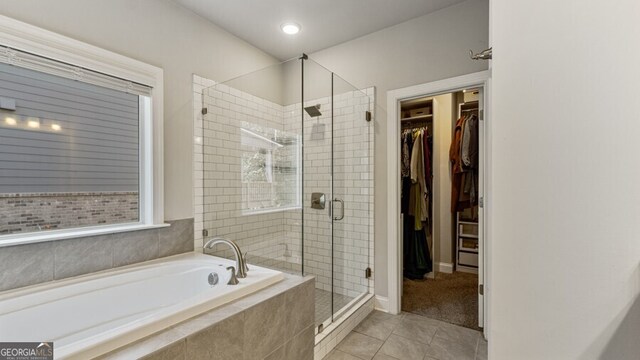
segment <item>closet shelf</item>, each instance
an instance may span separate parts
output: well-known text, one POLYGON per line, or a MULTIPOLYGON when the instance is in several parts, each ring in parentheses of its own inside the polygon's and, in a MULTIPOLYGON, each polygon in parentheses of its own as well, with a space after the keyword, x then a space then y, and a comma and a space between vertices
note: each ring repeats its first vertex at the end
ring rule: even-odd
POLYGON ((404 118, 401 119, 402 122, 409 121, 421 120, 430 119, 433 117, 433 114, 429 114, 427 115, 421 115, 412 117, 404 118))
POLYGON ((459 237, 466 238, 474 239, 478 239, 478 235, 464 234, 460 233, 459 236, 459 237))

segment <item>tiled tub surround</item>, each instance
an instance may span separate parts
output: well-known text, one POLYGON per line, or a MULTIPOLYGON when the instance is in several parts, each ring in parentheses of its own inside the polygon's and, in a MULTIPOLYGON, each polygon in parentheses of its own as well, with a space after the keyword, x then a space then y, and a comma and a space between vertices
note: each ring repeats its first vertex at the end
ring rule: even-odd
POLYGON ((236 263, 230 260, 191 252, 91 275, 9 292, 0 295, 0 337, 5 341, 34 341, 38 339, 49 339, 55 343, 57 357, 67 359, 84 359, 98 356, 155 333, 190 318, 268 287, 284 279, 283 272, 253 266, 247 277, 234 286, 228 284, 231 273, 226 269, 236 263), (212 284, 208 279, 212 273, 218 274, 220 282, 212 284), (33 319, 45 320, 35 329, 32 323, 33 319), (69 316, 71 310, 74 316, 69 316))
MULTIPOLYGON (((301 267, 301 210, 297 209, 250 215, 243 214, 240 206, 242 202, 240 156, 240 127, 244 122, 293 134, 301 134, 300 104, 280 105, 223 85, 212 86, 215 82, 194 75, 194 159, 195 249, 203 246, 202 229, 208 229, 209 236, 218 235, 228 237, 237 242, 243 250, 248 252, 249 262, 273 267, 283 271, 299 272, 301 267), (208 111, 206 115, 201 114, 203 98, 208 111)), ((353 297, 367 291, 373 280, 364 278, 364 270, 373 261, 373 129, 365 133, 364 111, 369 109, 375 90, 370 88, 364 93, 357 91, 336 95, 334 99, 335 152, 336 156, 334 187, 345 202, 345 219, 335 224, 334 254, 331 253, 331 233, 326 211, 310 210, 310 192, 324 192, 329 194, 331 149, 330 98, 315 99, 304 103, 311 106, 320 103, 323 115, 317 119, 305 121, 304 184, 303 205, 305 209, 305 273, 315 275, 317 288, 353 297), (332 280, 332 254, 336 259, 334 276, 332 280)), ((222 248, 215 254, 228 257, 232 254, 222 248)))
POLYGON ((275 360, 310 360, 314 358, 314 329, 313 320, 314 298, 314 281, 312 277, 301 277, 285 274, 284 280, 258 292, 195 317, 99 358, 106 360, 127 359, 191 359, 258 360, 262 359, 275 360))
POLYGON ((156 229, 135 231, 21 245, 0 247, 0 291, 7 290, 104 270, 177 254, 193 251, 193 219, 169 221, 170 226, 156 229))
POLYGON ((125 223, 138 221, 138 192, 91 192, 89 193, 42 193, 20 194, 0 194, 0 235, 6 234, 72 228, 84 226, 125 223))

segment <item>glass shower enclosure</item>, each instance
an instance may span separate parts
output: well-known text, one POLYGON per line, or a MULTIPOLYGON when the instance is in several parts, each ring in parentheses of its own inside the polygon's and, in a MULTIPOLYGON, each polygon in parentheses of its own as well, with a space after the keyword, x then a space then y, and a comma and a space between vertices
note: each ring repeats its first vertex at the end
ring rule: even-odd
MULTIPOLYGON (((203 108, 201 141, 203 170, 202 175, 202 196, 204 239, 219 236, 234 240, 247 255, 248 263, 301 275, 314 275, 316 279, 316 323, 318 332, 344 314, 371 291, 370 267, 373 245, 373 150, 372 116, 373 89, 360 90, 304 55, 297 58, 205 88, 202 93, 203 108)), ((229 250, 221 247, 213 249, 212 254, 233 258, 229 250)))

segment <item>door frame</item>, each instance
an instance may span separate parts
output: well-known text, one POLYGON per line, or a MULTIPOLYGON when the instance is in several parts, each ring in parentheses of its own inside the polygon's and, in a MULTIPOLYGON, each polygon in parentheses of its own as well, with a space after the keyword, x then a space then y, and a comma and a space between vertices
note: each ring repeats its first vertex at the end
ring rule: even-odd
POLYGON ((400 169, 400 102, 406 100, 428 96, 434 96, 458 91, 471 87, 483 87, 484 112, 483 116, 484 126, 484 142, 484 176, 483 223, 480 227, 483 232, 483 242, 481 251, 482 274, 477 274, 483 278, 484 296, 483 306, 484 318, 484 333, 488 334, 490 308, 488 306, 491 294, 490 289, 491 229, 490 225, 491 213, 491 124, 491 74, 490 70, 483 71, 446 79, 393 90, 387 92, 387 189, 387 231, 388 247, 387 251, 388 281, 388 311, 393 314, 399 314, 401 310, 402 284, 403 280, 401 254, 402 254, 400 205, 400 183, 399 179, 400 169))

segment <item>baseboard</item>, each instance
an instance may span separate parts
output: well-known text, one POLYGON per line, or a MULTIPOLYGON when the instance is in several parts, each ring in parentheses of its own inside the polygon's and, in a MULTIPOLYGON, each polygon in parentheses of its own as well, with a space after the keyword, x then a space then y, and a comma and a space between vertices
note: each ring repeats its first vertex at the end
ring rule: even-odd
MULTIPOLYGON (((448 274, 452 274, 454 269, 454 264, 452 263, 436 263, 435 266, 437 272, 447 273, 448 274)), ((435 278, 435 274, 432 270, 432 272, 427 273, 425 277, 429 279, 433 279, 435 278)))
POLYGON ((445 263, 439 262, 441 263, 437 263, 437 268, 439 272, 447 273, 448 274, 452 274, 454 270, 454 264, 452 263, 445 263))
POLYGON ((376 295, 374 301, 374 309, 380 311, 385 312, 389 312, 389 302, 388 297, 384 297, 382 296, 376 295))

